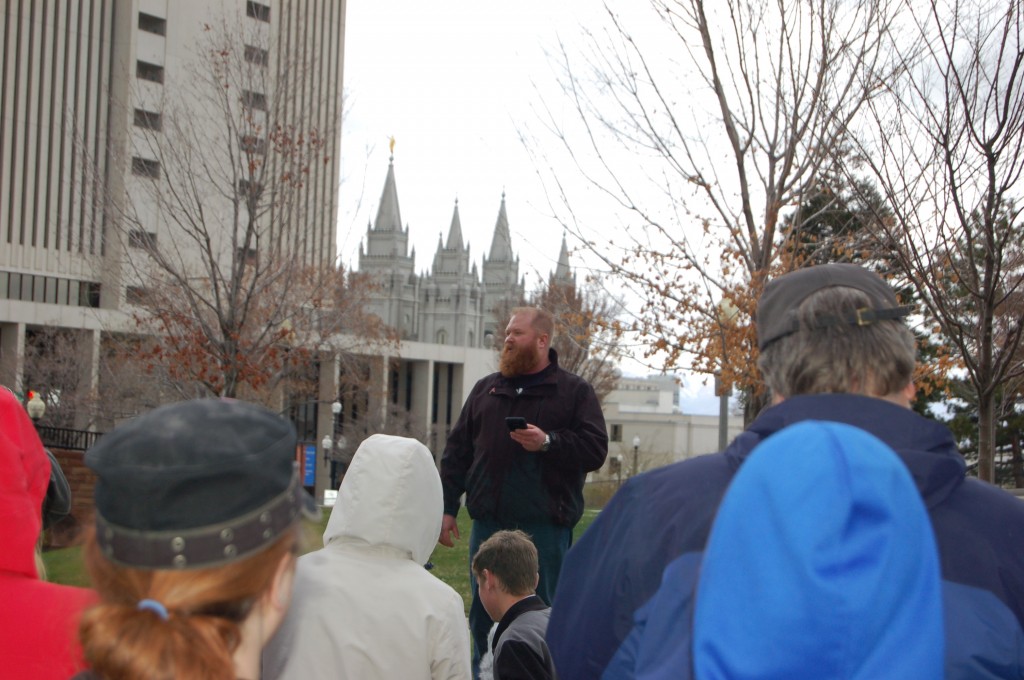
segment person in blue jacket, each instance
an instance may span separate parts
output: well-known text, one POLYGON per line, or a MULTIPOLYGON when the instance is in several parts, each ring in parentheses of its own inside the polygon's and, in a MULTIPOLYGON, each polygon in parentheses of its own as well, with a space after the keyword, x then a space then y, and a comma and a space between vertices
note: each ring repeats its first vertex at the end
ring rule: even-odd
POLYGON ((870 434, 847 425, 808 420, 789 427, 758 445, 732 481, 720 506, 704 553, 687 553, 667 565, 659 591, 635 614, 633 630, 612 659, 603 677, 618 680, 629 678, 793 680, 822 678, 928 680, 942 677, 944 641, 942 601, 938 554, 928 515, 907 469, 890 448, 870 434))
POLYGON ((900 305, 892 289, 877 275, 855 264, 829 264, 794 271, 769 282, 759 302, 756 321, 762 373, 774 403, 722 452, 683 461, 632 478, 624 485, 566 556, 546 636, 561 680, 599 678, 634 627, 634 616, 656 593, 667 566, 682 555, 703 552, 716 511, 729 483, 757 444, 790 425, 809 420, 840 422, 868 431, 893 449, 910 472, 931 520, 940 557, 946 637, 945 678, 1024 678, 1024 504, 1021 500, 984 482, 966 476, 965 463, 948 428, 911 411, 916 347, 913 335, 902 321, 911 309, 900 305))

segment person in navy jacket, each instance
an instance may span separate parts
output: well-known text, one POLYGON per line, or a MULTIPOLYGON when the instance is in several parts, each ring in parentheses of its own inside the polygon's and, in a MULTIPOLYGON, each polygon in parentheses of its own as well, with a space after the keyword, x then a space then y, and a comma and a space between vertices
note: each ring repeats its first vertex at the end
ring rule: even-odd
POLYGON ((916 341, 901 319, 909 313, 882 278, 855 264, 830 264, 798 270, 769 282, 759 302, 756 320, 760 353, 759 365, 774 402, 721 453, 697 457, 639 475, 624 485, 566 556, 546 638, 561 680, 600 678, 636 625, 636 616, 658 590, 667 566, 685 554, 703 552, 717 509, 729 484, 752 450, 761 442, 789 425, 809 420, 840 422, 868 431, 894 450, 908 469, 929 514, 939 552, 946 637, 945 678, 1024 678, 1024 503, 1004 491, 966 475, 965 463, 948 428, 911 411, 916 341))
POLYGON ((820 678, 930 680, 943 676, 944 635, 940 570, 935 540, 926 510, 906 467, 888 446, 862 430, 838 423, 806 421, 790 426, 758 445, 733 479, 717 513, 705 552, 682 554, 665 569, 660 589, 634 617, 634 627, 605 670, 604 678, 686 679, 816 680, 820 678))

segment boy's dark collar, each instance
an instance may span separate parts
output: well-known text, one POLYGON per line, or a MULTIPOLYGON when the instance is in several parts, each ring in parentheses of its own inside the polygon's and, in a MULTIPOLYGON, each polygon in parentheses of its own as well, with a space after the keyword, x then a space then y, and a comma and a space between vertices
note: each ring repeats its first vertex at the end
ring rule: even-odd
POLYGON ((513 604, 506 612, 499 623, 491 642, 492 654, 502 635, 515 619, 524 613, 531 611, 539 611, 548 609, 548 605, 538 596, 534 594, 526 597, 513 604))

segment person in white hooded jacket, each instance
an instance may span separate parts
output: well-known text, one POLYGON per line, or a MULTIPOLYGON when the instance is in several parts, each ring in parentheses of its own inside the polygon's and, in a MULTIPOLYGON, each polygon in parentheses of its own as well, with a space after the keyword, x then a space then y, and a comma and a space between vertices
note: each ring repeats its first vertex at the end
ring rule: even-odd
POLYGON ((282 627, 263 652, 263 679, 321 679, 373 680, 465 679, 470 677, 470 645, 462 597, 424 568, 441 530, 442 492, 439 474, 428 448, 414 439, 379 434, 371 436, 361 443, 347 472, 323 537, 325 548, 299 558, 292 605, 282 627))

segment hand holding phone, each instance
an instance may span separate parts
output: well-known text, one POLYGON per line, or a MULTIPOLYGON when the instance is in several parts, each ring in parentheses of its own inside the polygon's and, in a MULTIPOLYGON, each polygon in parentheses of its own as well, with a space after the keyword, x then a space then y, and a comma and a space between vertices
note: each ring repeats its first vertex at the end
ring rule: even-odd
POLYGON ((515 416, 505 417, 505 422, 509 431, 520 429, 527 429, 527 422, 525 417, 515 416))

